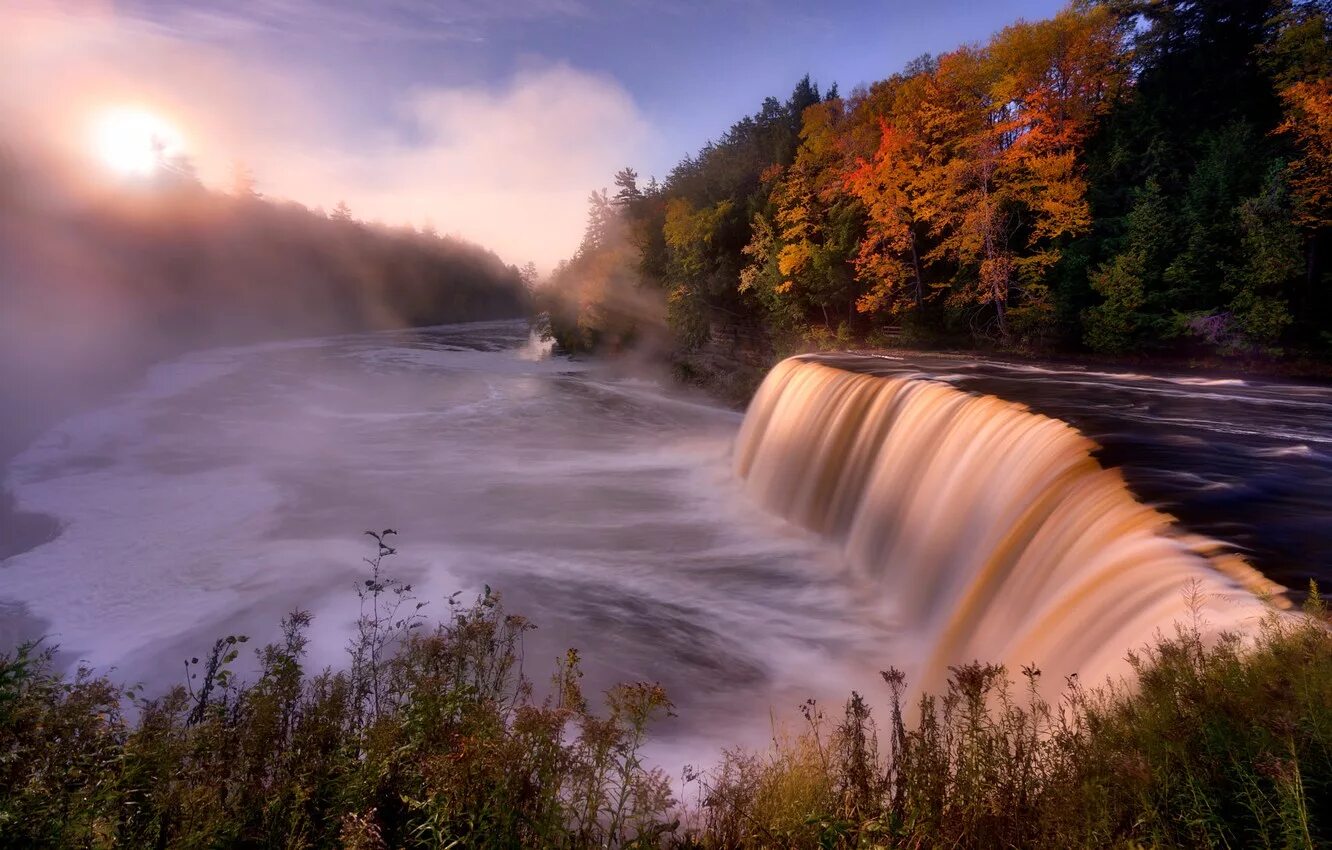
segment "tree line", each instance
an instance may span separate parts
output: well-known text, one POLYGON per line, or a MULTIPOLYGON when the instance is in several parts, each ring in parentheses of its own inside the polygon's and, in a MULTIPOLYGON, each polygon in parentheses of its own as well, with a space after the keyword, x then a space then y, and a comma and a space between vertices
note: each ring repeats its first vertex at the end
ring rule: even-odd
POLYGON ((1327 357, 1332 349, 1332 245, 1332 3, 1317 0, 1079 0, 1049 20, 1014 23, 984 43, 913 60, 901 72, 845 95, 802 78, 785 102, 772 98, 658 181, 641 186, 633 168, 615 175, 616 192, 594 192, 584 244, 553 276, 552 309, 557 334, 569 348, 619 347, 636 339, 662 315, 676 350, 698 348, 720 331, 755 334, 781 350, 799 346, 903 339, 911 344, 957 344, 1141 354, 1327 357))
POLYGON ((65 176, 55 167, 0 150, 0 241, 8 260, 0 284, 17 297, 41 290, 44 300, 60 299, 62 309, 75 306, 64 299, 86 295, 116 303, 137 316, 153 313, 155 330, 166 334, 178 329, 195 340, 228 342, 300 332, 343 331, 523 315, 528 303, 521 271, 480 246, 433 231, 359 221, 344 202, 329 213, 262 196, 249 172, 239 168, 229 193, 203 187, 186 162, 133 184, 94 188, 81 178, 65 176))

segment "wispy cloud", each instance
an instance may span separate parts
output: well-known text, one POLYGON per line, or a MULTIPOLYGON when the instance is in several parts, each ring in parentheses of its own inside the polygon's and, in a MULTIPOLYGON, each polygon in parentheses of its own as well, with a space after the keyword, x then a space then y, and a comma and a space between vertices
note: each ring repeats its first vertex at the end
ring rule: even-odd
POLYGON ((531 259, 548 266, 571 252, 581 236, 585 200, 590 188, 605 185, 614 169, 631 161, 649 138, 649 128, 626 92, 613 81, 564 66, 551 66, 519 74, 498 88, 423 89, 404 99, 403 107, 413 126, 410 143, 399 134, 387 135, 371 146, 288 163, 283 180, 301 195, 331 203, 341 191, 357 215, 389 221, 432 221, 441 231, 454 232, 483 242, 515 261, 531 259))
POLYGON ((516 22, 532 22, 585 17, 591 10, 582 0, 507 0, 491 3, 462 0, 381 0, 371 3, 348 0, 250 0, 238 3, 221 0, 193 0, 189 2, 155 2, 140 0, 120 5, 120 14, 148 21, 179 35, 208 40, 219 40, 265 34, 294 38, 363 42, 382 41, 438 42, 486 40, 493 27, 516 22))

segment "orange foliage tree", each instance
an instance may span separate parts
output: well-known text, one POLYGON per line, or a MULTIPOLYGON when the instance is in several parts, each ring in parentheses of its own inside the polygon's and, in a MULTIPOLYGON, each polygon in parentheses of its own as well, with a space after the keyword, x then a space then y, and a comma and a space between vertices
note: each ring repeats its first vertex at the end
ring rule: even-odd
POLYGON ((1296 198, 1296 221, 1311 230, 1326 227, 1332 222, 1332 79, 1322 78, 1298 82, 1284 89, 1282 96, 1286 109, 1286 118, 1277 130, 1293 138, 1300 153, 1289 165, 1290 184, 1296 198))
POLYGON ((950 261, 958 270, 947 294, 953 307, 989 306, 998 335, 1010 336, 1009 308, 1016 308, 1025 332, 1049 323, 1053 314, 1045 279, 1067 239, 1085 232, 1091 221, 1080 157, 1088 136, 1126 80, 1128 68, 1119 20, 1102 7, 1069 10, 1048 21, 1016 24, 1000 33, 986 48, 965 48, 941 57, 934 68, 901 81, 886 115, 880 115, 878 148, 847 172, 844 185, 866 207, 866 231, 856 262, 867 291, 860 303, 862 311, 897 310, 908 303, 920 306, 928 296, 923 265, 950 261))
POLYGON ((907 302, 920 310, 926 297, 922 268, 922 239, 928 216, 925 200, 928 194, 924 179, 926 172, 925 147, 911 127, 897 127, 886 118, 879 117, 880 141, 872 158, 861 158, 845 177, 845 188, 865 206, 866 229, 855 260, 857 274, 866 284, 866 290, 857 303, 858 310, 869 313, 885 310, 896 313, 907 302))

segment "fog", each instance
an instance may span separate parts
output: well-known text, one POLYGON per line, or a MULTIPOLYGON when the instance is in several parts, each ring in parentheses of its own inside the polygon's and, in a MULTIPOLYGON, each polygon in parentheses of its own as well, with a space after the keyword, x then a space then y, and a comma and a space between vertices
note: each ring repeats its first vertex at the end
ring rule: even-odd
POLYGON ((0 315, 0 381, 6 456, 33 435, 34 429, 100 393, 130 379, 148 363, 185 349, 305 335, 522 315, 526 310, 526 292, 516 271, 489 251, 460 240, 333 219, 291 203, 273 203, 249 193, 225 194, 208 190, 187 175, 167 171, 124 185, 97 184, 57 156, 40 155, 9 143, 0 170, 0 294, 6 307, 0 315))
POLYGON ((76 399, 118 381, 166 353, 202 345, 513 314, 524 311, 511 267, 531 262, 547 271, 576 247, 583 232, 585 193, 621 165, 640 157, 650 133, 636 105, 619 84, 609 78, 532 58, 490 86, 386 85, 370 65, 356 72, 379 99, 374 114, 345 85, 336 66, 244 51, 237 40, 219 36, 227 20, 153 19, 116 3, 37 1, 0 7, 0 161, 0 292, 6 305, 0 320, 0 400, 5 400, 1 460, 76 399), (152 180, 126 180, 99 163, 94 128, 99 113, 118 106, 144 111, 167 122, 181 137, 182 158, 152 180), (344 202, 361 225, 349 227, 322 217, 344 202), (501 295, 481 295, 481 282, 498 283, 501 295))
MULTIPOLYGON (((661 681, 683 716, 664 727, 667 765, 704 759, 724 743, 764 737, 768 705, 788 705, 874 674, 859 668, 886 631, 854 616, 855 603, 821 564, 821 550, 738 495, 726 460, 741 415, 676 388, 615 374, 598 363, 545 356, 522 320, 231 347, 187 354, 163 363, 115 400, 52 426, 9 465, 10 482, 21 509, 56 522, 58 535, 4 562, 4 601, 24 612, 16 618, 0 607, 0 637, 46 637, 68 665, 80 660, 155 692, 176 682, 181 659, 200 654, 220 635, 245 633, 258 645, 277 637, 281 615, 297 607, 313 612, 308 669, 342 665, 358 611, 355 589, 364 577, 368 527, 397 529, 398 552, 386 565, 390 575, 411 583, 429 618, 447 618, 450 593, 502 592, 508 608, 540 626, 524 640, 529 673, 540 689, 553 661, 571 646, 587 652, 584 685, 592 695, 619 681, 661 681)), ((236 669, 249 678, 252 656, 245 652, 236 669)))
MULTIPOLYGON (((367 117, 328 72, 275 58, 240 54, 220 41, 134 17, 129 7, 92 2, 33 2, 0 9, 0 227, 0 469, 62 419, 100 409, 139 384, 152 366, 196 350, 266 341, 528 315, 531 297, 516 267, 532 260, 547 270, 579 244, 587 189, 634 155, 648 133, 634 103, 617 83, 593 74, 533 60, 495 86, 390 88, 381 105, 392 122, 367 117), (117 173, 97 148, 97 117, 112 108, 151 114, 180 135, 180 145, 146 174, 117 173)), ((25 550, 60 533, 60 522, 17 501, 0 475, 0 559, 25 550)))

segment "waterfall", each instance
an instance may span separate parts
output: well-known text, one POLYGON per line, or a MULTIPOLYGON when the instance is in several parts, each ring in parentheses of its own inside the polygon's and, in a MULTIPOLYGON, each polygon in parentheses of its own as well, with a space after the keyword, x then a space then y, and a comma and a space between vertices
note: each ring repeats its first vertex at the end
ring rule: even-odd
POLYGON ((773 369, 750 405, 736 444, 734 465, 747 490, 765 508, 840 545, 848 571, 921 648, 917 685, 934 690, 941 685, 948 665, 975 660, 1041 667, 1047 685, 1075 672, 1085 684, 1122 673, 1126 653, 1179 623, 1200 622, 1205 631, 1242 630, 1286 601, 1281 589, 1219 544, 1183 532, 1168 515, 1136 500, 1116 470, 1103 468, 1093 455, 1096 444, 1068 424, 998 398, 968 393, 939 382, 913 378, 888 378, 845 371, 808 359, 790 358, 773 369))

